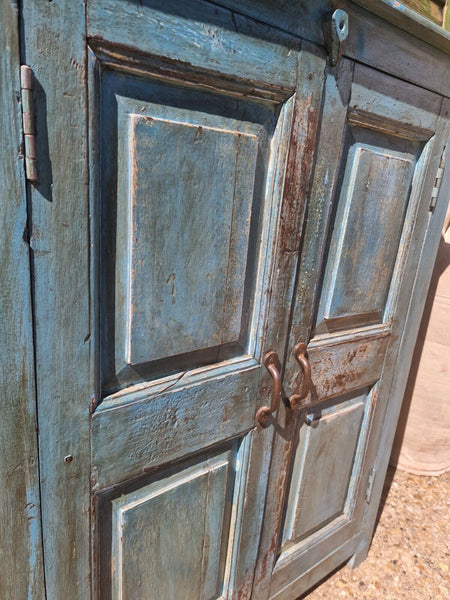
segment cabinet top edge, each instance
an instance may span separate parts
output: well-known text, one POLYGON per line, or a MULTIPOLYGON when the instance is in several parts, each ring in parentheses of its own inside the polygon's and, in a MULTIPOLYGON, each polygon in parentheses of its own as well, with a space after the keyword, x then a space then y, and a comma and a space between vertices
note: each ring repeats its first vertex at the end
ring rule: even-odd
POLYGON ((396 0, 352 0, 352 2, 391 23, 397 27, 437 48, 450 55, 450 32, 439 26, 403 4, 396 0))

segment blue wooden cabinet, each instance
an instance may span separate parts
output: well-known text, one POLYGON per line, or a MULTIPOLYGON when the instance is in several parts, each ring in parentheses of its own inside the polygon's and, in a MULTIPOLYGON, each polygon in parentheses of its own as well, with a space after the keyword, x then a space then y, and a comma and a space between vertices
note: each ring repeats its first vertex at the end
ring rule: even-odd
MULTIPOLYGON (((99 0, 41 3, 24 0, 21 9, 21 61, 33 69, 38 181, 25 187, 23 170, 12 176, 19 205, 27 212, 30 259, 22 275, 33 301, 21 307, 28 327, 17 342, 15 363, 25 347, 35 355, 26 369, 30 389, 22 388, 22 404, 30 403, 22 460, 30 462, 39 447, 39 465, 27 477, 38 510, 34 539, 42 549, 31 561, 18 556, 10 568, 37 582, 27 597, 43 598, 44 574, 47 598, 135 600, 295 599, 341 563, 362 561, 368 550, 409 363, 446 207, 449 170, 442 172, 449 132, 448 40, 414 21, 415 38, 386 21, 351 2, 306 3, 251 1, 99 0), (348 34, 337 66, 330 66, 322 27, 336 7, 348 13, 348 34)), ((18 435, 11 424, 3 435, 2 446, 18 435)), ((17 530, 17 542, 30 544, 23 526, 17 530)), ((0 583, 0 596, 22 599, 0 583)), ((17 13, 7 15, 18 28, 17 13)))

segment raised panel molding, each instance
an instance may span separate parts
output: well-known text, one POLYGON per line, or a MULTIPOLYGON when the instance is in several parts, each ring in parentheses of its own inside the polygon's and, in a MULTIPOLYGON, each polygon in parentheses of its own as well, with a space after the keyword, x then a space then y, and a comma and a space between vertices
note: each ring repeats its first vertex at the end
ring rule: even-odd
POLYGON ((143 598, 158 600, 183 597, 212 599, 220 597, 223 584, 225 558, 222 547, 222 536, 227 537, 230 519, 230 501, 227 506, 227 477, 230 463, 227 457, 221 456, 181 472, 112 501, 112 600, 122 598, 139 600, 143 598))
POLYGON ((305 421, 312 419, 311 424, 302 424, 299 434, 299 442, 293 467, 293 474, 290 486, 283 536, 283 550, 288 545, 297 542, 341 516, 348 517, 346 509, 349 505, 348 495, 351 477, 355 470, 354 462, 367 400, 367 391, 349 400, 341 399, 341 404, 337 403, 330 407, 325 406, 305 414, 305 421))
POLYGON ((272 174, 284 174, 287 146, 284 142, 291 128, 294 95, 278 90, 283 100, 273 102, 273 87, 267 89, 265 98, 258 101, 220 90, 221 77, 210 74, 210 89, 195 89, 187 85, 194 74, 179 70, 179 80, 157 78, 151 73, 138 75, 129 69, 127 54, 120 71, 97 47, 98 56, 92 53, 93 102, 96 107, 98 139, 93 151, 99 156, 93 179, 99 182, 100 193, 95 236, 98 242, 100 357, 102 375, 101 394, 107 396, 131 385, 244 356, 257 356, 257 344, 263 324, 258 316, 266 301, 264 292, 272 258, 265 250, 274 244, 284 178, 272 174))
POLYGON ((339 331, 384 322, 384 315, 401 238, 416 165, 421 145, 417 142, 403 140, 360 128, 350 128, 349 143, 344 175, 333 227, 318 311, 316 333, 339 331))
POLYGON ((99 495, 97 499, 98 528, 101 533, 100 542, 97 548, 99 570, 97 574, 99 592, 102 599, 153 600, 170 600, 183 597, 210 600, 229 597, 229 591, 233 584, 232 566, 240 534, 240 519, 247 469, 250 440, 249 436, 177 464, 162 467, 143 479, 135 480, 99 495))
POLYGON ((159 119, 143 114, 130 114, 128 136, 130 148, 118 161, 129 166, 130 172, 121 173, 129 192, 121 198, 122 182, 119 182, 119 201, 127 204, 119 208, 118 221, 119 252, 126 255, 117 262, 117 295, 126 296, 126 311, 116 319, 116 332, 125 325, 127 329, 125 344, 125 363, 136 364, 238 341, 241 330, 245 276, 249 241, 252 200, 259 138, 254 134, 205 126, 199 113, 197 123, 159 119))

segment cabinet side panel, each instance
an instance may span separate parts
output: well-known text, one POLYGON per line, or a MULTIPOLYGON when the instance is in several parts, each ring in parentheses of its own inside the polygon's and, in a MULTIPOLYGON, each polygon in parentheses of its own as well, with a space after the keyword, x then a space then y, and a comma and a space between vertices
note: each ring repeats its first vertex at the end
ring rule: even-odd
POLYGON ((0 259, 1 282, 0 303, 0 378, 1 385, 0 418, 0 519, 2 524, 0 534, 1 575, 0 580, 0 597, 15 600, 43 598, 42 542, 39 509, 34 375, 29 260, 29 250, 24 238, 27 218, 23 159, 19 152, 21 142, 20 105, 17 100, 20 95, 19 65, 18 12, 15 2, 1 2, 0 7, 0 47, 3 51, 0 66, 1 111, 0 128, 0 179, 1 183, 0 204, 0 237, 2 241, 0 259))
POLYGON ((23 0, 25 60, 33 69, 35 79, 36 135, 39 181, 31 190, 32 229, 30 244, 33 252, 37 398, 40 429, 39 440, 46 592, 48 598, 90 598, 89 505, 89 415, 92 392, 90 364, 91 352, 89 257, 86 96, 85 43, 85 8, 83 3, 67 1, 39 3, 23 0))

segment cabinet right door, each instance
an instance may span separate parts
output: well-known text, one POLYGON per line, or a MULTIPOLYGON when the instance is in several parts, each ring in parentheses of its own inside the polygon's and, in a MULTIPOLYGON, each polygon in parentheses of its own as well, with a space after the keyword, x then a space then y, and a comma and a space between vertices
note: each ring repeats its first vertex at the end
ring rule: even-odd
POLYGON ((307 207, 284 380, 286 398, 304 388, 305 372, 294 355, 294 346, 300 342, 306 344, 311 373, 310 392, 301 410, 290 410, 287 400, 278 413, 259 561, 254 583, 254 598, 293 599, 352 556, 362 557, 370 541, 359 534, 374 477, 374 448, 378 443, 389 402, 389 389, 397 367, 396 361, 423 242, 433 215, 430 199, 444 143, 441 112, 442 97, 364 66, 343 59, 338 70, 328 70, 322 120, 310 197, 307 207))

